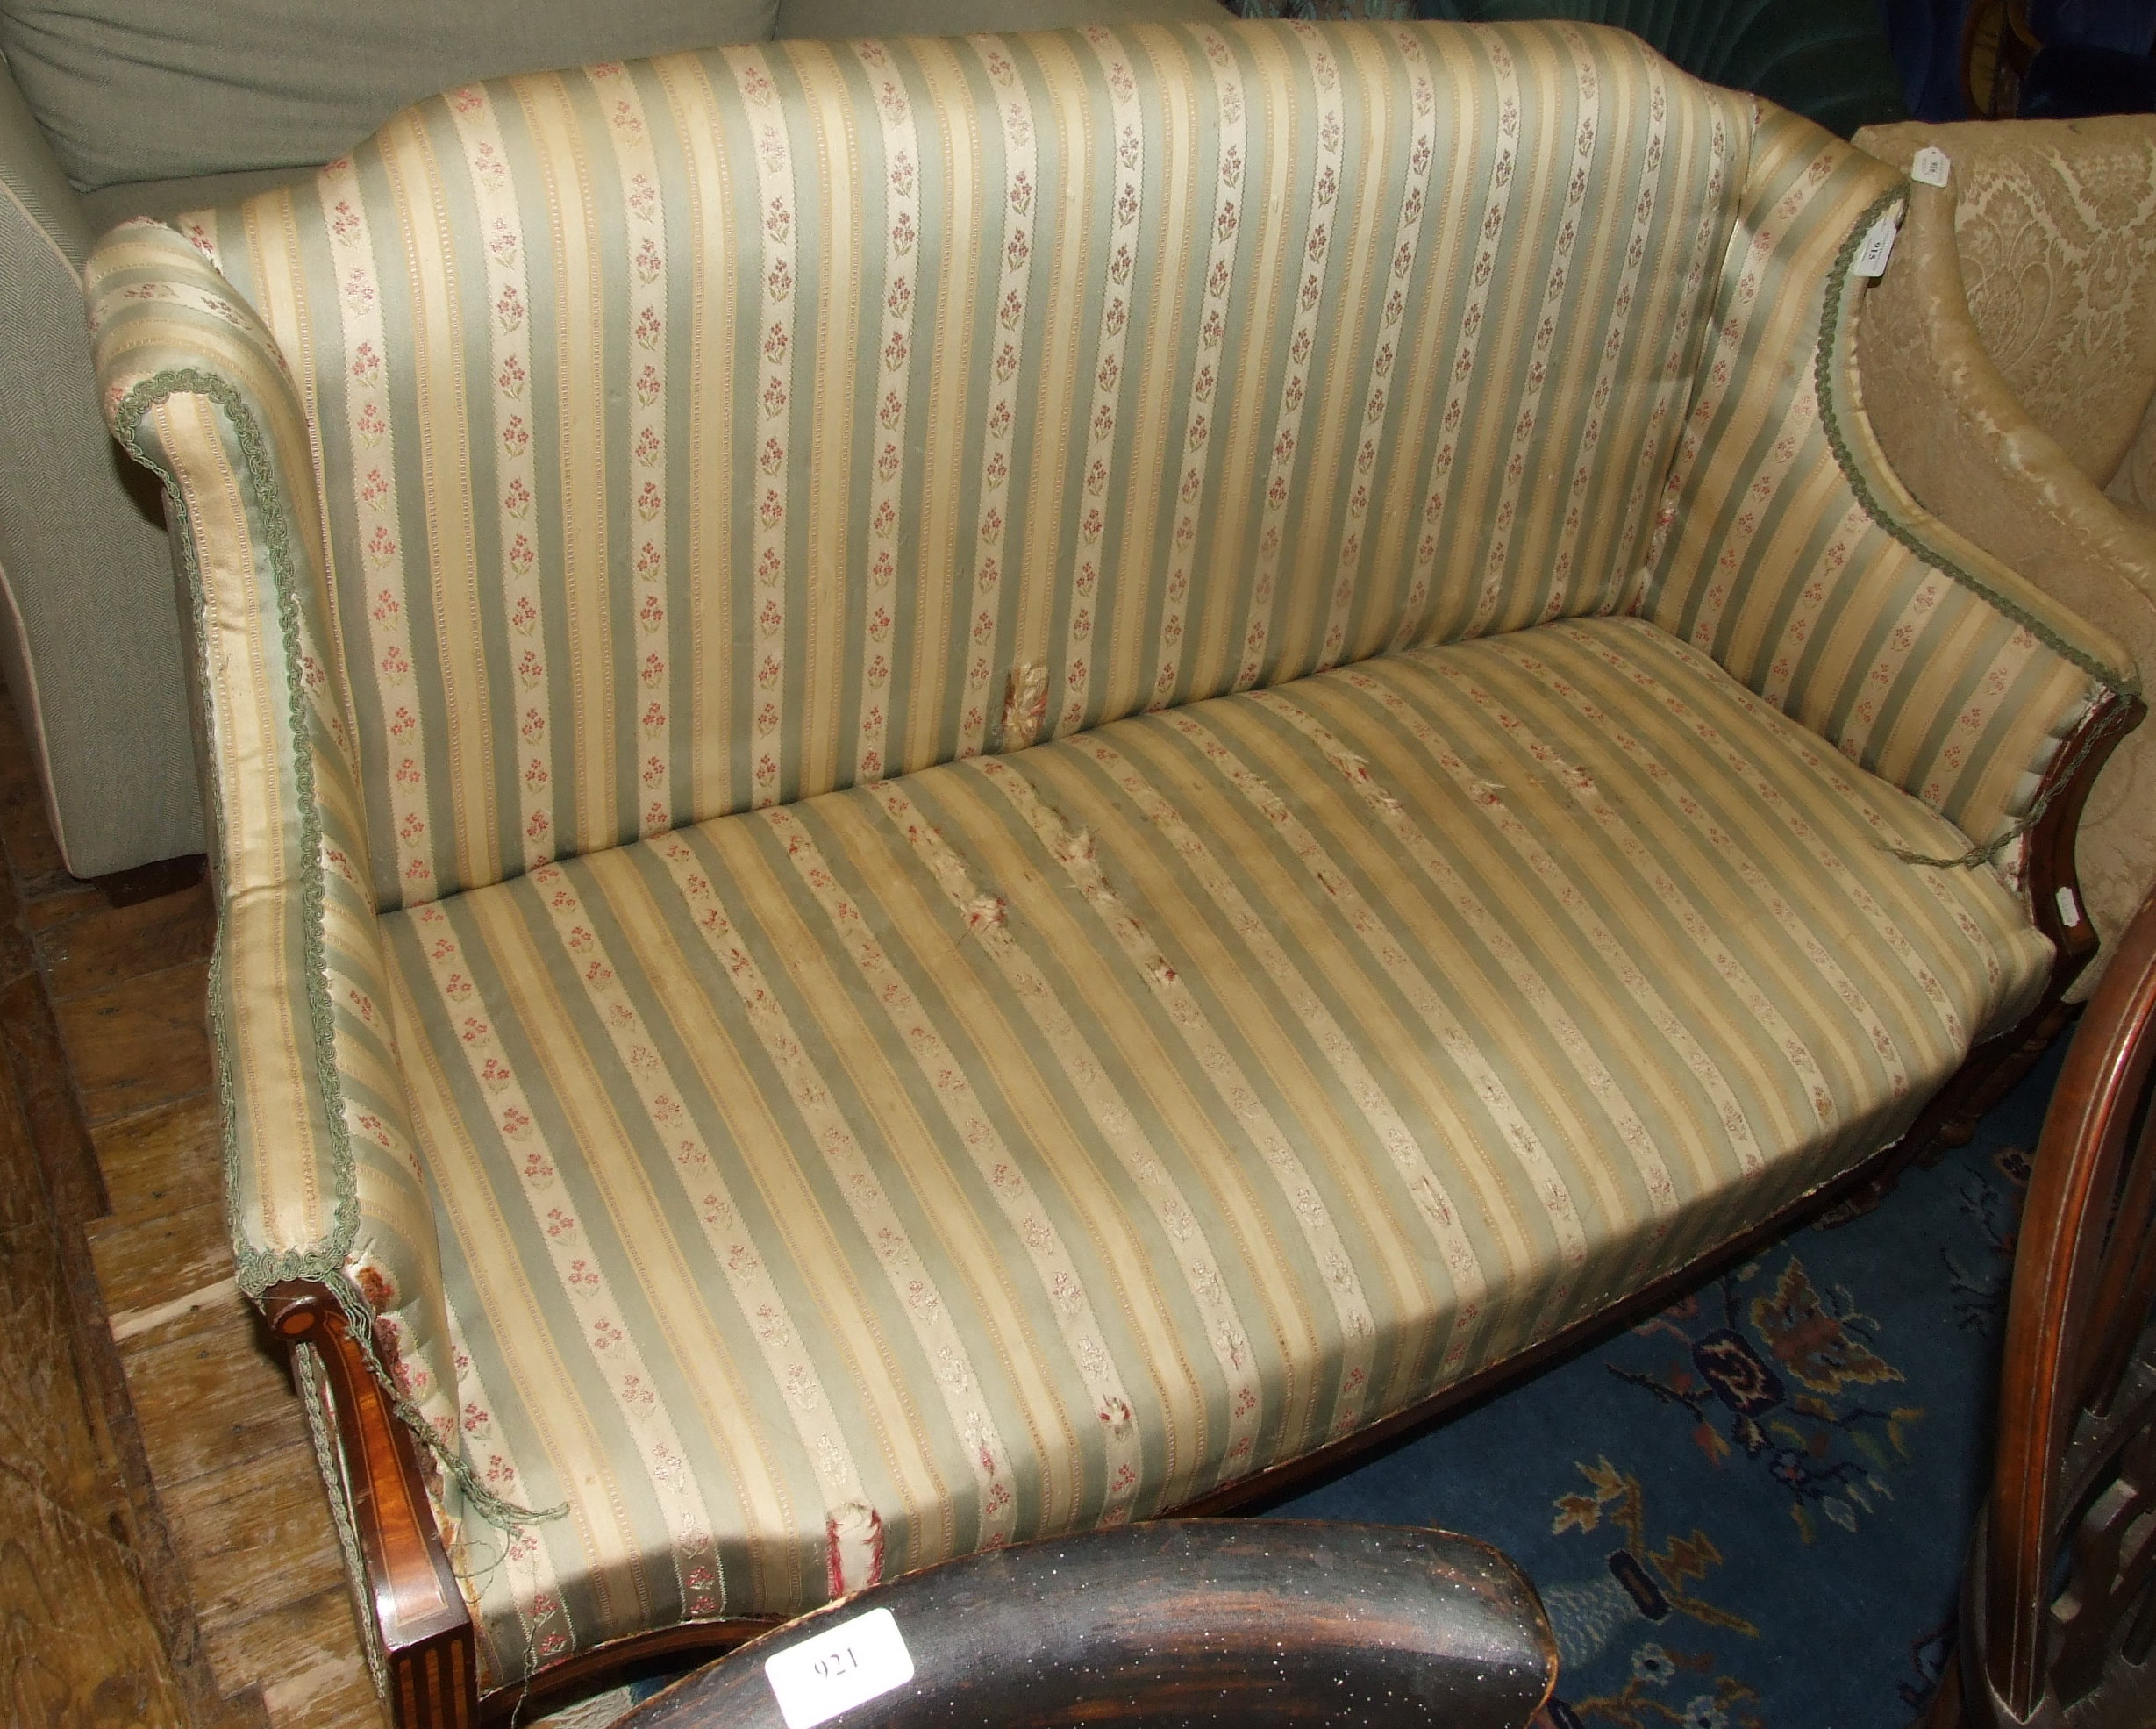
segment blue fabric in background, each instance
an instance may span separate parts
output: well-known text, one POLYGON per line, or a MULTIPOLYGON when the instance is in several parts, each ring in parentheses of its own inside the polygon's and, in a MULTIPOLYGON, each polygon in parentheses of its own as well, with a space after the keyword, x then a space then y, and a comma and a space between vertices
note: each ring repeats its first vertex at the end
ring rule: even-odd
MULTIPOLYGON (((1962 40, 1973 0, 1415 0, 1412 11, 1424 18, 1476 20, 1495 18, 1560 17, 1615 24, 1635 31, 1675 63, 1708 80, 1759 90, 1846 134, 1860 126, 1905 118, 1896 104, 1876 90, 1881 34, 1909 117, 1934 123, 1969 118, 1961 78, 1962 40), (1880 36, 1865 18, 1875 6, 1880 36)), ((2046 48, 2032 68, 2022 111, 2031 115, 2060 115, 2141 110, 2156 89, 2156 68, 2148 61, 2156 34, 2156 0, 2031 0, 2030 27, 2046 48)), ((1409 11, 1406 0, 1238 0, 1246 14, 1374 15, 1409 11)))
POLYGON ((1759 93, 1846 137, 1863 126, 1907 118, 1901 79, 1892 57, 1878 0, 1417 0, 1420 17, 1480 22, 1558 18, 1630 29, 1674 64, 1707 82, 1759 93))
MULTIPOLYGON (((2146 110, 2156 79, 2148 60, 2156 40, 2156 4, 2150 0, 2031 0, 2030 31, 2043 46, 2024 88, 2021 113, 2035 117, 2146 110)), ((1940 122, 1970 118, 1961 84, 1961 39, 1974 0, 1881 0, 1892 53, 1914 118, 1940 122)))
POLYGON ((2147 55, 2156 37, 2156 7, 2148 0, 2031 0, 2029 17, 2031 33, 2045 45, 2068 45, 2136 55, 2147 55))
POLYGON ((1891 50, 1913 118, 1943 123, 1967 118, 1960 73, 1961 33, 1972 0, 1881 0, 1891 50))
POLYGON ((2063 1040, 1981 1126, 1974 1141, 1930 1170, 1914 1169, 1875 1212, 1837 1230, 1805 1229, 1669 1311, 1268 1511, 1274 1516, 1437 1525, 1491 1540, 1522 1564, 1542 1593, 1561 1647, 1556 1725, 1697 1729, 1903 1729, 1927 1704, 1947 1654, 1966 1547, 1988 1470, 2004 1303, 2027 1165, 2064 1050, 2063 1040))

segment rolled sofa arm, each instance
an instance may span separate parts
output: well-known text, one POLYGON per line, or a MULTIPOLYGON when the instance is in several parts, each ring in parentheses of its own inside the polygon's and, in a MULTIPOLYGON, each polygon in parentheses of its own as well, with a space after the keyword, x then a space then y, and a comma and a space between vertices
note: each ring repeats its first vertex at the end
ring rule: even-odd
POLYGON ((330 1293, 403 1417, 455 1474, 454 1384, 436 1231, 405 1102, 369 876, 344 682, 327 625, 325 567, 306 418, 274 339, 203 257, 174 231, 144 219, 113 230, 88 261, 85 283, 104 408, 115 437, 161 479, 196 611, 211 791, 219 927, 211 977, 211 1025, 224 1100, 227 1194, 240 1287, 259 1300, 275 1285, 306 1281, 330 1293))
MULTIPOLYGON (((2156 531, 2107 499, 2020 404, 1983 347, 1967 304, 1954 233, 1955 185, 1915 185, 1891 268, 1867 297, 1857 340, 1865 410, 1888 461, 1922 505, 2074 611, 2115 634, 2144 667, 2156 667, 2156 531)), ((2156 879, 2156 732, 2145 728, 2122 743, 2092 787, 2079 839, 2079 875, 2092 922, 2107 947, 2122 933, 2156 879)), ((2095 968, 2077 982, 2074 995, 2085 995, 2099 975, 2095 968)))
POLYGON ((1953 820, 1974 843, 1960 864, 2013 863, 2012 847, 2085 762, 2106 745, 2105 719, 2138 711, 2134 660, 2117 640, 1922 509, 1881 451, 1859 385, 1855 336, 1867 282, 1854 268, 1867 236, 1897 214, 1907 185, 1883 165, 1771 111, 1762 115, 1701 374, 1666 490, 1640 609, 1840 753, 1953 820))

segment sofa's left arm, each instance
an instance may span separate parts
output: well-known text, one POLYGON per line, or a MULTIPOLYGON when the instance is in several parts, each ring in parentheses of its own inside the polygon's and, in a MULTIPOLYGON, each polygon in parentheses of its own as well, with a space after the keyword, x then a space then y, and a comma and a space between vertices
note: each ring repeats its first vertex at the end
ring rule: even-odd
POLYGON ((344 1432, 344 1485, 360 1550, 403 1562, 413 1577, 401 1585, 369 1567, 381 1678, 395 1694, 422 1653, 396 1605, 446 1579, 451 1600, 434 1604, 422 1646, 462 1670, 458 1698, 473 1693, 471 1629, 415 1481, 422 1465, 441 1467, 432 1489, 452 1516, 470 1506, 475 1489, 455 1445, 454 1382, 435 1225, 403 1089, 370 880, 348 705, 331 623, 327 564, 307 421, 284 360, 257 316, 188 240, 145 220, 115 229, 88 261, 85 282, 104 407, 115 436, 162 481, 195 608, 220 919, 211 975, 211 1019, 225 1114, 227 1197, 240 1283, 286 1335, 318 1353, 332 1397, 310 1415, 344 1432), (410 1541, 365 1523, 397 1506, 421 1519, 410 1541))
POLYGON ((399 1729, 469 1729, 478 1721, 479 1676, 472 1614, 440 1537, 431 1479, 413 1434, 329 1288, 311 1280, 272 1285, 261 1298, 272 1332, 289 1346, 324 1482, 350 1569, 367 1654, 377 1688, 399 1729))

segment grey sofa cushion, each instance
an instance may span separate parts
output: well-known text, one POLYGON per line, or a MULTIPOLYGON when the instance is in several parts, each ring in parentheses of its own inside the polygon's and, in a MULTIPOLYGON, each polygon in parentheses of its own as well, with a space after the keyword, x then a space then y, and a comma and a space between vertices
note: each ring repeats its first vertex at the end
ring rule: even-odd
POLYGON ((113 184, 82 195, 80 201, 92 235, 100 235, 121 221, 139 215, 168 221, 183 212, 233 203, 277 186, 311 179, 317 168, 305 165, 113 184))
POLYGON ((782 38, 876 35, 952 35, 983 32, 1067 27, 1087 24, 1155 21, 1224 22, 1230 15, 1217 0, 779 0, 775 33, 782 38))
POLYGON ((463 82, 503 73, 637 57, 676 47, 767 39, 777 0, 626 0, 598 6, 587 0, 377 0, 333 6, 315 0, 0 0, 0 50, 73 183, 84 189, 133 182, 321 162, 349 147, 410 102, 463 82))
POLYGON ((109 439, 99 413, 78 269, 92 237, 82 211, 13 84, 0 75, 0 667, 47 789, 48 811, 70 869, 95 875, 203 846, 182 675, 179 628, 157 491, 109 439))
MULTIPOLYGON (((938 35, 1148 20, 1219 22, 1231 16, 1218 0, 880 0, 870 18, 858 0, 777 0, 772 35, 813 38, 857 35, 872 24, 878 33, 938 35)), ((228 203, 312 174, 313 163, 112 183, 89 193, 82 199, 92 238, 128 218, 142 214, 166 220, 184 211, 228 203)), ((0 0, 0 19, 16 9, 18 0, 0 0)))

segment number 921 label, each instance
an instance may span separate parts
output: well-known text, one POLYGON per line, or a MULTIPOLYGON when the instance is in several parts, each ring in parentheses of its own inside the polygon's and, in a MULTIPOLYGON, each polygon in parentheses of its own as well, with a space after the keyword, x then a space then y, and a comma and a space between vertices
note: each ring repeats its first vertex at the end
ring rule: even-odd
POLYGON ((911 1656, 891 1611, 880 1608, 839 1623, 765 1660, 765 1671, 789 1729, 815 1729, 850 1710, 910 1682, 915 1674, 911 1656))

